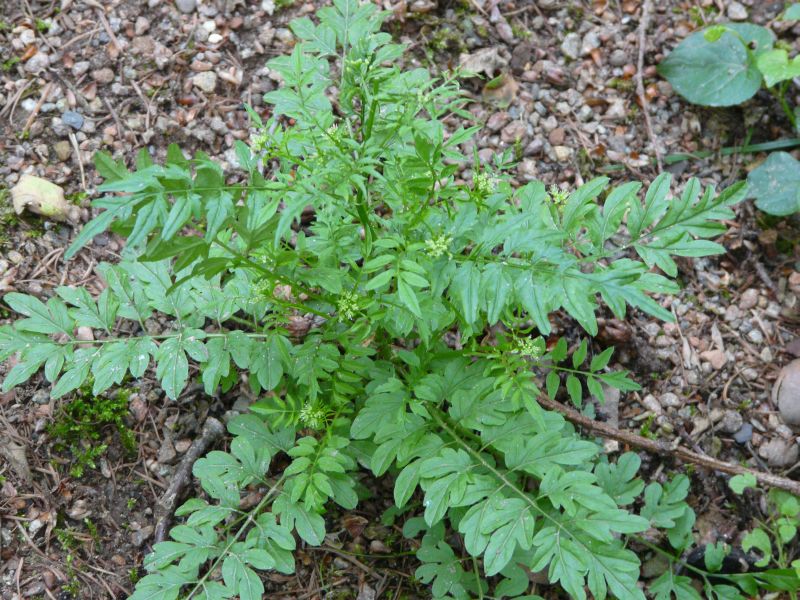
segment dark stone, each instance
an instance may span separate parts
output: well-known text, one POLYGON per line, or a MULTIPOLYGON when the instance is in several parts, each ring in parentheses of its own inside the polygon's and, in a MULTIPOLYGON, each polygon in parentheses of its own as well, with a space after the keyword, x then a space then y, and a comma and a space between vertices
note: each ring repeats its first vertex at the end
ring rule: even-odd
POLYGON ((81 129, 84 123, 84 117, 80 113, 72 111, 66 111, 61 115, 62 122, 77 131, 81 129))
POLYGON ((752 438, 753 430, 753 426, 749 423, 744 423, 742 427, 733 435, 735 441, 740 444, 745 444, 749 442, 752 438))

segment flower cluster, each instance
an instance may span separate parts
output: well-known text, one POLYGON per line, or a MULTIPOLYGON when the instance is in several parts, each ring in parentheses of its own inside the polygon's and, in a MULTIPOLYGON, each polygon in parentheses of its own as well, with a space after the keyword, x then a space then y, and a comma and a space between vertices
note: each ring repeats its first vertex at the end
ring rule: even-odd
POLYGON ((337 303, 337 308, 340 320, 352 320, 358 310, 358 297, 356 293, 348 291, 344 291, 339 297, 337 303))
POLYGON ((259 153, 269 148, 270 144, 270 138, 269 134, 265 132, 261 132, 253 136, 251 143, 251 148, 254 153, 259 153))
POLYGON ((299 414, 299 419, 302 424, 313 429, 322 429, 326 423, 326 411, 320 406, 306 402, 303 406, 299 414))
POLYGON ((549 197, 551 202, 555 205, 562 208, 565 204, 569 196, 569 191, 565 189, 559 187, 554 184, 549 187, 548 192, 549 197))
POLYGON ((253 295, 253 299, 257 301, 264 298, 271 298, 273 295, 273 285, 270 280, 262 278, 253 283, 252 287, 253 295))
POLYGON ((534 338, 526 337, 524 338, 518 338, 515 342, 515 352, 535 359, 541 357, 544 353, 545 347, 544 340, 540 337, 534 338))
POLYGON ((449 247, 453 239, 452 236, 442 234, 434 239, 429 239, 425 241, 427 251, 430 257, 437 258, 445 254, 449 254, 449 247))
POLYGON ((473 185, 475 191, 483 196, 487 196, 495 191, 496 180, 485 172, 475 172, 473 175, 473 185))

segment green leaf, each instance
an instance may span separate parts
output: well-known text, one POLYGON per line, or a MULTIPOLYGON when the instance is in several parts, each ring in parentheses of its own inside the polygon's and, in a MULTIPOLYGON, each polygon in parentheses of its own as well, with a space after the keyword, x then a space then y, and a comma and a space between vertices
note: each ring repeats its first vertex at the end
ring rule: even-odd
POLYGON ((115 161, 109 153, 99 151, 94 154, 93 160, 96 170, 107 182, 111 182, 126 178, 130 174, 123 161, 115 161))
POLYGON ((729 29, 715 41, 708 41, 702 31, 693 33, 680 43, 658 67, 659 73, 669 81, 677 92, 692 103, 707 106, 729 106, 739 104, 751 98, 760 89, 762 77, 753 57, 745 45, 751 42, 758 46, 758 51, 767 50, 771 47, 773 36, 766 28, 748 24, 727 24, 729 29))
POLYGON ((583 339, 578 347, 572 356, 572 364, 575 369, 578 369, 582 365, 586 358, 588 351, 588 347, 586 339, 583 339))
POLYGON ((581 383, 576 376, 570 373, 567 377, 566 384, 567 390, 571 400, 575 406, 580 408, 582 405, 582 399, 583 395, 581 383))
POLYGON ((768 535, 760 528, 755 528, 744 536, 742 540, 742 549, 746 552, 754 548, 760 551, 762 555, 761 559, 754 564, 762 568, 767 566, 772 561, 772 546, 768 535))
POLYGON ((16 312, 29 317, 15 322, 15 328, 19 330, 47 334, 63 333, 72 338, 74 321, 69 315, 66 305, 58 298, 50 298, 46 305, 33 296, 13 292, 4 296, 5 303, 16 312))
POLYGON ((756 61, 758 69, 760 70, 768 87, 771 87, 780 82, 793 79, 800 76, 800 56, 796 56, 790 61, 786 50, 782 49, 773 49, 759 54, 756 61))
POLYGON ((755 488, 757 484, 757 481, 755 477, 752 473, 746 473, 733 476, 729 481, 729 485, 732 491, 739 495, 743 494, 744 490, 748 488, 755 488))
POLYGON ((51 397, 55 399, 59 398, 70 392, 80 387, 89 376, 91 366, 94 359, 100 352, 100 348, 80 348, 75 353, 69 369, 64 372, 53 387, 51 391, 51 397))
POLYGON ((175 401, 187 384, 189 372, 189 366, 184 347, 179 336, 163 341, 155 355, 157 365, 156 374, 168 398, 175 401))
POLYGON ((708 571, 715 573, 720 571, 724 558, 730 553, 730 547, 723 542, 720 542, 715 544, 707 544, 704 553, 704 563, 708 571))
POLYGON ((781 18, 783 20, 800 20, 800 3, 795 3, 786 9, 781 18))
POLYGON ((479 270, 470 262, 465 262, 460 265, 453 278, 450 292, 455 301, 459 304, 464 321, 469 325, 475 324, 477 320, 479 306, 481 274, 479 270))
POLYGON ((404 306, 410 310, 417 318, 422 318, 422 314, 416 294, 412 287, 401 277, 398 281, 397 291, 398 289, 398 295, 404 306))
POLYGON ((748 174, 748 197, 755 198, 757 207, 768 214, 782 216, 792 214, 800 211, 800 163, 791 155, 785 152, 772 152, 765 162, 748 174))
POLYGON ((237 591, 240 600, 261 600, 264 592, 263 584, 257 574, 249 567, 245 564, 243 551, 241 555, 233 553, 227 555, 222 565, 222 573, 226 586, 237 591))
POLYGON ((692 584, 692 580, 688 577, 675 575, 671 567, 650 584, 649 589, 654 596, 656 600, 670 600, 674 597, 675 600, 703 600, 692 584))

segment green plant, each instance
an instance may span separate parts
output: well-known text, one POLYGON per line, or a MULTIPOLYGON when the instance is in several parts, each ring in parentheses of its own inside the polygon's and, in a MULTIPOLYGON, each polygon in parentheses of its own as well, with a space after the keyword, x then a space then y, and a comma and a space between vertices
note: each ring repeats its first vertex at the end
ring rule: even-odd
POLYGON ((8 59, 7 59, 0 65, 0 69, 5 72, 9 72, 13 67, 21 61, 20 57, 14 56, 8 59))
POLYGON ((638 387, 624 372, 611 368, 612 351, 553 336, 552 313, 561 309, 594 336, 601 301, 620 319, 630 306, 667 321, 673 317, 651 294, 675 294, 676 256, 704 256, 724 250, 709 238, 722 234, 745 187, 739 183, 718 194, 692 179, 680 196, 669 197, 670 176, 659 176, 639 199, 639 182, 611 188, 607 179, 597 178, 571 192, 534 182, 515 191, 502 170, 476 169, 471 183, 458 180, 459 148, 478 128, 445 131, 444 118, 463 113, 464 98, 452 79, 432 80, 426 70, 402 71, 395 64, 405 50, 380 31, 381 13, 354 0, 339 0, 317 11, 319 25, 306 18, 291 23, 298 42, 291 54, 268 63, 286 84, 265 96, 277 115, 265 123, 251 111, 256 131, 251 145, 235 145, 246 183, 227 185, 221 168, 201 152, 192 161, 171 145, 164 167, 140 153, 134 173, 102 153, 95 158, 106 195, 92 203, 104 211, 86 225, 66 254, 68 258, 109 227, 128 238, 122 262, 97 267, 108 286, 96 300, 84 289, 60 287, 48 301, 12 292, 4 301, 23 318, 0 330, 0 359, 17 354, 3 389, 22 383, 43 367, 55 398, 71 393, 91 376, 93 395, 145 375, 151 363, 167 397, 175 401, 196 372, 207 393, 227 392, 240 383, 240 370, 259 401, 227 425, 232 437, 228 451, 212 451, 193 466, 205 495, 187 501, 175 514, 184 520, 149 555, 132 599, 263 597, 259 570, 293 571, 296 536, 312 546, 325 542, 325 514, 333 503, 352 510, 368 491, 359 481, 367 472, 394 477, 394 502, 409 514, 403 532, 422 539, 416 576, 436 598, 531 598, 525 569, 542 570, 573 597, 643 599, 634 535, 653 526, 688 545, 692 526, 684 480, 646 486, 635 477, 640 459, 627 453, 611 464, 595 441, 582 439, 562 416, 539 406, 540 394, 562 395, 577 406, 604 396, 603 385, 629 391, 638 387), (93 342, 75 339, 77 324, 95 329, 93 342), (240 507, 243 493, 261 495, 255 507, 240 507), (280 452, 290 459, 282 472, 273 460, 280 452), (149 324, 167 321, 167 328, 154 333, 149 324), (644 488, 641 515, 632 510, 644 488))
MULTIPOLYGON (((677 46, 658 67, 659 73, 666 78, 677 92, 694 104, 717 107, 741 104, 755 95, 763 86, 775 97, 795 132, 800 131, 800 108, 790 106, 786 96, 794 78, 800 76, 800 56, 789 59, 788 52, 769 29, 749 23, 730 23, 722 25, 713 25, 690 35, 677 46)), ((786 152, 775 152, 765 162, 748 175, 749 195, 761 210, 774 215, 787 215, 800 211, 800 163, 786 152)), ((783 20, 800 20, 800 2, 785 10, 783 20)))
MULTIPOLYGON (((744 536, 741 543, 744 551, 759 550, 761 556, 754 566, 762 568, 774 564, 784 577, 795 581, 795 589, 790 590, 791 599, 796 600, 796 590, 800 581, 800 562, 795 543, 800 523, 800 500, 795 496, 781 490, 769 490, 766 495, 765 520, 756 519, 758 526, 744 536)), ((736 494, 743 495, 748 488, 755 488, 756 482, 752 475, 737 475, 730 480, 729 485, 736 494)))
MULTIPOLYGON (((86 468, 96 468, 96 462, 107 450, 107 444, 98 444, 104 428, 110 426, 115 429, 125 450, 130 453, 136 453, 136 439, 134 433, 125 425, 124 420, 128 413, 127 393, 120 391, 111 396, 92 396, 90 385, 82 387, 71 401, 63 406, 48 430, 50 434, 56 441, 56 450, 69 449, 74 458, 69 473, 76 478, 82 477, 86 468)), ((54 360, 64 361, 63 357, 54 360)))

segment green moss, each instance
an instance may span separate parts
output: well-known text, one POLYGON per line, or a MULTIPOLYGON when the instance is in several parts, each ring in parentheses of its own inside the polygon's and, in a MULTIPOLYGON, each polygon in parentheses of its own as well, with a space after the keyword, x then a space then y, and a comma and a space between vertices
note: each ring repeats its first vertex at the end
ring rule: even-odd
POLYGON ((511 29, 514 36, 519 39, 526 40, 532 37, 532 32, 529 30, 515 23, 511 25, 511 29))
POLYGON ((635 84, 632 79, 618 78, 613 78, 607 83, 607 87, 618 90, 624 92, 632 92, 635 88, 635 84))
POLYGON ((119 435, 122 446, 130 454, 136 454, 136 441, 134 433, 125 425, 124 419, 128 412, 129 391, 121 390, 112 397, 95 397, 91 395, 91 381, 78 391, 74 399, 62 407, 60 413, 47 430, 56 441, 56 450, 62 451, 69 450, 75 459, 69 473, 74 477, 81 477, 87 468, 96 468, 96 461, 107 451, 107 445, 99 443, 103 431, 109 428, 115 429, 119 435))
POLYGON ((9 72, 15 65, 21 61, 20 57, 14 56, 4 61, 0 66, 0 69, 5 72, 9 72))

